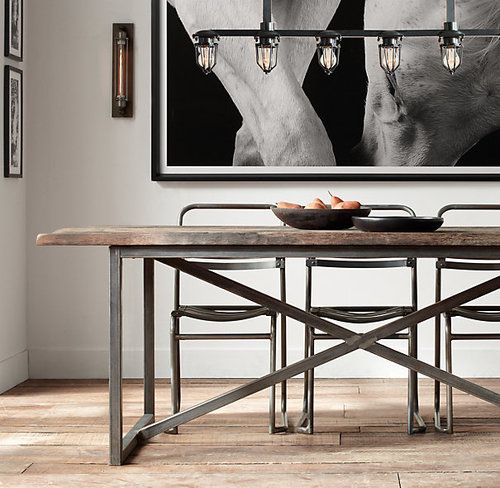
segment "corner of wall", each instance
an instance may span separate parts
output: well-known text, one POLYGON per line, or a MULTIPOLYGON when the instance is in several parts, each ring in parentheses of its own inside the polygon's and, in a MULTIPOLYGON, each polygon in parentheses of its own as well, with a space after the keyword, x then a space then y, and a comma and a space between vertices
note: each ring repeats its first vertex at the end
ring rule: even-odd
MULTIPOLYGON (((26 199, 26 179, 3 178, 3 170, 0 179, 0 220, 2 224, 2 232, 0 236, 0 250, 3 256, 9 257, 2 262, 0 276, 0 323, 2 340, 0 344, 0 393, 5 391, 26 380, 28 376, 27 325, 27 265, 26 232, 27 228, 26 199)), ((0 63, 2 71, 6 65, 13 66, 25 70, 27 62, 19 62, 2 56, 0 63)), ((24 53, 26 54, 27 31, 26 26, 26 15, 24 15, 24 53)), ((0 24, 3 29, 5 15, 3 5, 0 9, 0 24)), ((4 53, 4 35, 0 39, 0 50, 4 53)), ((3 133, 3 115, 0 119, 0 133, 3 133)), ((24 123, 26 126, 26 103, 24 103, 24 123)), ((2 73, 0 84, 3 89, 4 78, 2 73)), ((26 14, 28 1, 24 3, 24 9, 26 14)), ((26 137, 23 144, 26 148, 26 137)))

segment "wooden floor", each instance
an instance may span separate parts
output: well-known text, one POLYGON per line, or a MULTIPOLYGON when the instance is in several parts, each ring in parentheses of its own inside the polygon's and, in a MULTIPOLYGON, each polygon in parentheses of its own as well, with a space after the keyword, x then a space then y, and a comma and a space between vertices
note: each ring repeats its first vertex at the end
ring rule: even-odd
MULTIPOLYGON (((0 396, 0 486, 57 486, 226 487, 375 487, 400 488, 467 487, 500 488, 500 409, 461 393, 456 393, 456 434, 452 436, 436 433, 431 427, 425 435, 406 436, 405 431, 406 386, 404 380, 318 380, 316 393, 316 435, 267 435, 267 393, 260 393, 182 427, 178 436, 163 434, 144 446, 122 467, 107 466, 107 383, 100 381, 29 381, 0 396)), ((190 381, 185 383, 183 401, 185 406, 200 402, 239 383, 235 381, 190 381)), ((141 413, 141 383, 126 382, 124 392, 126 429, 130 427, 141 413)), ((301 385, 297 380, 290 385, 289 408, 292 422, 297 421, 301 405, 301 385)), ((421 381, 422 412, 426 421, 431 422, 432 383, 421 381)), ((157 388, 158 416, 166 416, 169 408, 169 385, 160 381, 157 388)), ((500 379, 478 380, 478 384, 500 391, 500 379)))

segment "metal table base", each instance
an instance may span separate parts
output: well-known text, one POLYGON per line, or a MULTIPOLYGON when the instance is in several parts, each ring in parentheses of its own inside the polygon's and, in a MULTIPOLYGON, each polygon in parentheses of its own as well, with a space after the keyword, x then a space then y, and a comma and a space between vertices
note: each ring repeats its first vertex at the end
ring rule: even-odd
MULTIPOLYGON (((119 247, 110 247, 110 453, 110 465, 122 465, 137 446, 151 438, 255 393, 357 350, 361 349, 451 386, 500 407, 500 394, 485 388, 378 343, 383 339, 470 301, 500 289, 500 276, 490 280, 363 334, 358 334, 221 275, 174 256, 192 257, 208 251, 200 251, 197 247, 165 250, 161 247, 119 247), (154 325, 154 265, 156 261, 173 268, 309 326, 342 339, 344 343, 340 344, 238 387, 226 393, 159 421, 155 420, 154 325), (122 264, 125 258, 138 258, 144 260, 144 415, 127 434, 123 437, 122 386, 122 264)), ((368 257, 363 254, 350 257, 368 257)), ((372 256, 378 253, 372 249, 372 256)), ((398 253, 397 248, 390 253, 398 253)))

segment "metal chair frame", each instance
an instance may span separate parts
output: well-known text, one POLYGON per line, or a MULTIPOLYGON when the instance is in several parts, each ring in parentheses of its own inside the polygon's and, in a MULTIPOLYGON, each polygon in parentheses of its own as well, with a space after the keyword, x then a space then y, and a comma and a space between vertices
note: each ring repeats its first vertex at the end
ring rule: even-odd
MULTIPOLYGON (((306 262, 306 296, 305 310, 321 318, 327 318, 347 323, 358 324, 370 324, 397 317, 403 317, 418 310, 417 261, 414 257, 399 259, 369 260, 338 260, 309 258, 306 262), (314 267, 361 269, 406 268, 411 269, 411 306, 332 306, 316 307, 312 306, 312 289, 313 275, 312 271, 314 267)), ((303 413, 297 428, 298 432, 309 434, 314 434, 314 368, 304 373, 304 384, 303 413)), ((423 432, 427 427, 419 414, 418 395, 418 375, 414 372, 409 370, 408 381, 408 414, 407 425, 408 433, 423 432)), ((318 332, 312 327, 305 327, 305 358, 315 355, 315 340, 333 340, 342 338, 327 334, 318 332)), ((408 352, 410 356, 417 358, 418 347, 417 328, 412 326, 407 332, 390 335, 387 339, 408 340, 408 352)), ((404 205, 366 205, 373 210, 386 211, 402 211, 414 217, 415 213, 411 208, 404 205)))
MULTIPOLYGON (((277 313, 267 308, 256 305, 181 305, 180 293, 181 287, 181 274, 179 270, 174 271, 174 308, 171 314, 170 347, 171 381, 171 397, 173 414, 180 411, 181 402, 180 343, 184 341, 229 340, 265 340, 270 342, 270 372, 276 371, 277 355, 277 313), (189 334, 181 333, 180 326, 180 318, 185 317, 206 322, 226 322, 241 321, 262 316, 269 316, 270 326, 269 333, 211 333, 189 334)), ((285 258, 276 258, 253 260, 235 260, 225 261, 196 259, 189 261, 209 270, 245 271, 279 269, 280 299, 286 302, 286 279, 285 258)), ((270 388, 269 409, 269 434, 287 431, 288 427, 287 408, 287 384, 284 380, 281 384, 281 400, 280 405, 281 425, 276 426, 276 384, 270 388)), ((188 212, 196 210, 269 210, 274 206, 270 204, 209 204, 200 203, 188 205, 182 209, 179 216, 179 225, 183 226, 185 217, 188 212)), ((280 315, 280 363, 282 368, 287 365, 286 316, 280 315)), ((176 427, 171 433, 177 433, 176 427)))
MULTIPOLYGON (((475 341, 480 340, 500 340, 500 333, 458 333, 452 331, 452 317, 461 317, 481 322, 500 322, 500 306, 463 305, 443 314, 445 327, 444 337, 445 347, 445 371, 452 373, 452 342, 459 340, 475 341)), ((496 261, 488 262, 479 262, 471 260, 464 261, 455 258, 451 259, 439 258, 436 263, 435 297, 437 302, 442 298, 442 274, 443 269, 473 271, 493 271, 500 270, 500 262, 496 261)), ((435 380, 434 395, 434 420, 436 431, 452 434, 454 429, 453 420, 453 388, 446 385, 446 424, 442 423, 441 413, 440 382, 435 380)), ((439 210, 438 217, 442 217, 446 212, 464 210, 468 211, 487 210, 500 210, 500 204, 449 204, 439 210)), ((434 364, 439 368, 441 364, 441 316, 437 315, 435 319, 435 325, 434 364)))

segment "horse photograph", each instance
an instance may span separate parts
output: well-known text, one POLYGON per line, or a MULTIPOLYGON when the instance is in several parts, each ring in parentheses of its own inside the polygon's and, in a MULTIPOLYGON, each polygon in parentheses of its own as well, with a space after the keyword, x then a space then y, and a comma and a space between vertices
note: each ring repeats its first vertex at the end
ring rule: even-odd
MULTIPOLYGON (((165 166, 193 173, 221 168, 225 172, 271 174, 287 173, 318 174, 385 172, 429 174, 439 171, 474 173, 483 170, 496 172, 500 164, 500 38, 464 36, 463 41, 463 59, 453 73, 443 67, 438 37, 402 37, 398 70, 390 73, 381 68, 378 37, 340 39, 338 66, 327 75, 317 62, 317 40, 313 37, 284 37, 278 42, 276 67, 266 74, 256 63, 255 42, 251 37, 223 37, 218 41, 216 63, 207 75, 196 65, 193 34, 206 29, 257 29, 262 19, 262 3, 254 0, 169 0, 165 5, 166 46, 165 81, 165 166)), ((274 0, 272 14, 276 29, 327 30, 370 29, 385 32, 401 29, 442 29, 446 14, 445 3, 433 0, 274 0)), ((496 0, 458 0, 456 10, 458 26, 464 29, 498 29, 500 22, 500 3, 496 0)))

